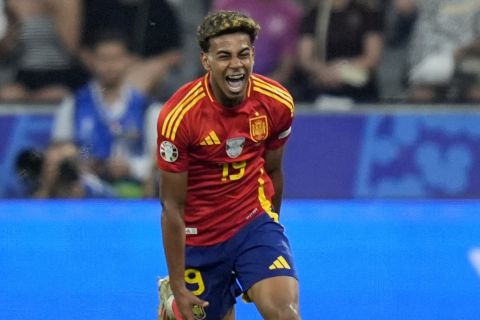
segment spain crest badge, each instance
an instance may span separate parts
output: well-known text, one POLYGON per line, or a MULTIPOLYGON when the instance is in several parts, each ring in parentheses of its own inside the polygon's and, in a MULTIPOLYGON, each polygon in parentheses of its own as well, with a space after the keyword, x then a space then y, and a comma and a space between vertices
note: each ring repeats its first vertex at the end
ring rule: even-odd
POLYGON ((202 320, 206 319, 206 313, 203 307, 198 305, 194 305, 192 309, 193 315, 195 320, 202 320))
POLYGON ((252 118, 249 119, 250 127, 250 135, 253 141, 258 142, 264 140, 268 137, 268 123, 266 115, 256 117, 252 118))

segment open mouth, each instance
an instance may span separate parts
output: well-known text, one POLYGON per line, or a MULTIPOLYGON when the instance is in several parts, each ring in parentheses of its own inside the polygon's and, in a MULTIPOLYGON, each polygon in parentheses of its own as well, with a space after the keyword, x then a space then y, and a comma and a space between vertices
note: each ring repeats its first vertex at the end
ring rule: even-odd
POLYGON ((232 75, 226 76, 226 82, 229 90, 233 93, 241 93, 244 87, 245 78, 245 74, 235 74, 237 75, 232 75))

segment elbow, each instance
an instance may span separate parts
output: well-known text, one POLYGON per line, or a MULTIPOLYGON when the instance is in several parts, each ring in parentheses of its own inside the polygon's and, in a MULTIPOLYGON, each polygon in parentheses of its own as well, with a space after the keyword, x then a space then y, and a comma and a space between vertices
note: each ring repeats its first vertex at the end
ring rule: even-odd
POLYGON ((173 204, 168 202, 169 201, 163 201, 161 202, 162 208, 162 213, 161 215, 162 223, 173 223, 181 218, 183 219, 183 215, 184 205, 182 204, 177 203, 173 204))
POLYGON ((177 233, 184 229, 184 223, 183 219, 179 215, 172 212, 166 209, 162 210, 161 219, 161 223, 163 232, 172 232, 177 233))

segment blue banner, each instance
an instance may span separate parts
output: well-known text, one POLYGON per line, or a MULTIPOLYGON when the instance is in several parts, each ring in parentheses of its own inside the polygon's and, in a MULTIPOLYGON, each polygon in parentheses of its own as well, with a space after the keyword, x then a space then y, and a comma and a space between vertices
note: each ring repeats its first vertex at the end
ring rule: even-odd
POLYGON ((287 182, 285 193, 287 197, 298 198, 478 198, 480 194, 480 180, 477 175, 480 170, 480 115, 476 113, 462 113, 453 111, 444 113, 414 113, 384 114, 379 112, 368 114, 329 114, 301 115, 296 118, 292 135, 286 154, 285 169, 287 182))
POLYGON ((23 186, 15 171, 15 161, 20 152, 28 149, 41 151, 44 150, 50 140, 53 118, 50 113, 36 113, 26 114, 22 113, 17 115, 13 114, 4 115, 0 115, 0 127, 2 138, 0 141, 0 198, 15 198, 23 196, 23 186))
MULTIPOLYGON (((412 112, 390 113, 386 112, 354 113, 298 114, 295 119, 291 138, 287 146, 284 165, 286 182, 284 194, 289 198, 480 198, 480 180, 477 175, 480 170, 480 112, 452 111, 445 112, 412 112)), ((22 197, 21 183, 16 176, 14 168, 15 158, 21 150, 28 148, 43 149, 49 141, 52 119, 50 114, 22 114, 18 115, 0 115, 0 126, 2 133, 0 144, 0 198, 22 197)))

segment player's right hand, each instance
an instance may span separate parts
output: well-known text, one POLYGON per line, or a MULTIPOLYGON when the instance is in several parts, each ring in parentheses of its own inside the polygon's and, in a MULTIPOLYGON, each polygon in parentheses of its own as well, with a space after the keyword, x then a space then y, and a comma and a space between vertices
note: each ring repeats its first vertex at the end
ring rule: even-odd
POLYGON ((201 299, 196 296, 189 290, 186 287, 181 289, 174 293, 174 298, 183 320, 195 320, 195 318, 192 310, 195 305, 203 307, 203 308, 208 307, 209 303, 201 299))

